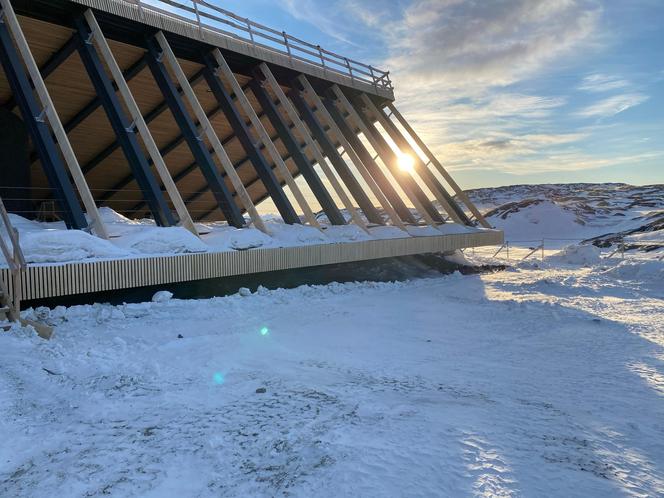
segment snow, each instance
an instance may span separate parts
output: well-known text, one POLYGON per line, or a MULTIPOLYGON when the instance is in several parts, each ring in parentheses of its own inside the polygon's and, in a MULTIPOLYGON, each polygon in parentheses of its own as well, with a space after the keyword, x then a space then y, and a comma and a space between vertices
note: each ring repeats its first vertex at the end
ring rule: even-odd
POLYGON ((47 223, 31 221, 16 215, 10 215, 13 224, 19 232, 21 246, 28 263, 57 263, 114 258, 125 258, 182 254, 186 253, 240 251, 258 248, 274 248, 337 243, 349 243, 371 240, 414 237, 473 232, 479 229, 449 223, 438 228, 426 227, 409 227, 407 231, 391 226, 371 227, 368 233, 358 226, 351 224, 343 226, 322 225, 322 230, 307 225, 287 225, 275 216, 265 216, 268 235, 253 227, 237 228, 228 225, 224 222, 202 223, 196 225, 202 237, 197 237, 183 227, 157 227, 152 220, 131 220, 108 208, 100 208, 101 216, 107 226, 111 238, 107 241, 81 231, 67 230, 63 222, 47 223))
POLYGON ((602 247, 615 246, 623 240, 648 241, 664 241, 664 185, 634 186, 623 184, 596 184, 514 185, 510 186, 472 190, 468 192, 469 196, 485 215, 490 224, 504 230, 506 239, 512 246, 531 247, 545 239, 545 247, 560 249, 572 242, 588 240, 599 243, 602 247))
POLYGON ((310 496, 536 496, 559 497, 663 496, 664 481, 664 263, 647 257, 593 260, 582 250, 566 249, 564 261, 548 258, 539 266, 524 263, 500 272, 466 276, 458 274, 391 283, 354 283, 242 292, 228 297, 186 301, 174 299, 118 306, 99 304, 37 311, 55 326, 54 339, 45 342, 21 327, 0 336, 0 496, 120 496, 125 497, 310 496))
POLYGON ((595 246, 590 244, 584 245, 575 245, 577 244, 567 246, 555 254, 547 258, 547 262, 556 262, 571 265, 580 265, 589 266, 599 264, 601 261, 601 250, 595 246))

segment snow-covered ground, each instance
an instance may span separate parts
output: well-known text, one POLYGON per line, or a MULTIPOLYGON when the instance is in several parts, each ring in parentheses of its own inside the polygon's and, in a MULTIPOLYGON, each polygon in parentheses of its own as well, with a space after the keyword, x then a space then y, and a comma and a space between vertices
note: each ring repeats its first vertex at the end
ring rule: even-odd
POLYGON ((635 186, 611 183, 607 184, 575 184, 519 185, 471 190, 468 195, 485 215, 492 226, 504 230, 506 239, 512 246, 531 246, 545 239, 545 248, 559 249, 568 244, 588 240, 604 247, 615 246, 621 242, 640 241, 664 241, 664 185, 635 186))
POLYGON ((200 301, 169 300, 120 306, 96 305, 38 311, 56 326, 54 339, 44 342, 22 328, 0 335, 0 497, 111 496, 125 497, 254 496, 384 496, 389 497, 526 496, 595 497, 664 495, 664 264, 652 258, 599 259, 583 250, 568 252, 540 263, 526 262, 502 272, 474 276, 438 275, 402 283, 354 283, 246 293, 200 301))

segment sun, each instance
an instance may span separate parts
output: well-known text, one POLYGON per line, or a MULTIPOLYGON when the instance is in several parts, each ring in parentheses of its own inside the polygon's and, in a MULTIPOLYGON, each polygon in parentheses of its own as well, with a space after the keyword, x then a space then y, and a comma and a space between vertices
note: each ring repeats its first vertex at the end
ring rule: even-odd
POLYGON ((398 165, 401 170, 407 172, 413 172, 414 168, 414 164, 415 162, 412 156, 407 154, 400 154, 398 160, 398 165))

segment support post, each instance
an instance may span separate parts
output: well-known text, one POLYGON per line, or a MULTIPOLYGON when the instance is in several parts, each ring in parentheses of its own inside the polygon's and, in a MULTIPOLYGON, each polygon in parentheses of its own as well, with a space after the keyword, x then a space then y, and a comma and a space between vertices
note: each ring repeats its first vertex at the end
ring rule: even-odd
MULTIPOLYGON (((221 211, 230 225, 241 228, 245 224, 243 216, 231 195, 203 141, 199 139, 199 135, 181 97, 172 81, 163 61, 164 51, 155 37, 151 37, 147 39, 148 57, 148 65, 158 86, 162 93, 198 165, 206 179, 221 211)), ((191 88, 187 80, 187 87, 191 88)))
POLYGON ((205 66, 203 74, 217 102, 261 181, 272 199, 284 222, 291 224, 301 223, 298 216, 267 161, 252 137, 248 127, 235 104, 221 81, 215 73, 218 67, 211 56, 206 55, 204 59, 205 66))
POLYGON ((107 238, 107 232, 63 127, 12 7, 10 0, 0 0, 0 21, 0 41, 3 65, 9 78, 13 83, 13 88, 26 122, 30 128, 46 170, 49 180, 56 190, 70 227, 81 229, 89 227, 61 162, 53 139, 42 115, 47 118, 72 177, 92 222, 92 227, 100 237, 107 238), (28 78, 23 69, 21 57, 25 65, 41 102, 41 108, 35 99, 28 78), (13 45, 11 34, 15 38, 20 58, 13 45))
POLYGON ((363 93, 360 96, 362 103, 373 117, 378 121, 388 134, 402 153, 407 153, 413 160, 415 167, 415 172, 417 173, 434 195, 441 206, 455 222, 463 224, 469 224, 468 218, 449 195, 445 189, 428 169, 408 142, 399 131, 395 124, 391 121, 375 106, 373 102, 367 94, 363 93))
POLYGON ((405 204, 400 195, 376 162, 376 158, 373 157, 359 138, 344 119, 336 106, 330 101, 326 99, 322 103, 323 108, 325 109, 349 145, 349 149, 353 151, 358 156, 360 161, 365 164, 370 173, 401 220, 406 223, 416 224, 416 220, 410 210, 405 204))
POLYGON ((249 84, 252 91, 295 163, 330 221, 334 225, 346 225, 344 218, 320 179, 313 166, 300 147, 280 112, 277 108, 271 97, 256 79, 252 79, 249 84))
MULTIPOLYGON (((339 127, 337 123, 330 114, 320 98, 304 75, 300 75, 297 79, 297 84, 301 85, 305 93, 313 102, 316 108, 328 125, 333 135, 339 143, 366 183, 369 187, 384 211, 393 224, 405 231, 405 227, 401 219, 377 182, 368 169, 371 166, 364 163, 339 127)), ((306 108, 311 112, 311 110, 305 100, 300 97, 306 108)))
POLYGON ((274 163, 282 179, 287 184, 302 210, 307 221, 313 226, 320 228, 320 226, 316 219, 305 198, 271 139, 243 91, 241 87, 224 58, 219 49, 215 48, 211 53, 217 65, 217 69, 227 80, 236 96, 238 102, 247 115, 260 139, 274 163))
POLYGON ((348 114, 350 119, 360 130, 378 154, 395 181, 400 186, 427 224, 434 226, 445 221, 441 216, 415 181, 410 175, 406 176, 397 171, 398 156, 394 153, 380 133, 366 118, 363 113, 356 110, 337 85, 333 85, 331 89, 338 103, 348 114))
MULTIPOLYGON (((352 220, 359 226, 366 230, 366 225, 354 206, 332 170, 323 156, 322 152, 310 132, 300 118, 297 112, 289 100, 286 96, 266 63, 261 63, 257 68, 256 73, 260 80, 271 89, 277 98, 279 105, 285 110, 286 114, 293 124, 295 128, 303 138, 305 146, 312 154, 315 160, 323 171, 335 192, 350 215, 352 220)), ((361 188, 358 183, 357 186, 362 194, 361 188)), ((319 126, 317 123, 313 126, 319 126)))
POLYGON ((409 134, 417 145, 442 176, 452 188, 456 194, 464 203, 482 226, 486 228, 492 228, 476 207, 470 200, 465 192, 459 186, 433 154, 423 141, 419 137, 414 130, 393 104, 389 103, 388 106, 392 114, 409 134))
POLYGON ((152 173, 140 147, 135 131, 136 122, 130 122, 127 118, 116 94, 110 79, 106 73, 98 54, 93 44, 94 33, 85 18, 79 17, 74 21, 79 39, 78 51, 84 66, 99 98, 133 175, 137 182, 158 226, 170 226, 175 225, 175 220, 152 173))
POLYGON ((355 178, 353 173, 339 153, 335 145, 325 131, 322 124, 318 120, 313 111, 296 89, 289 91, 288 96, 299 112, 311 131, 315 136, 324 153, 333 165, 340 177, 346 185, 349 191, 353 196, 369 222, 377 224, 384 224, 382 218, 360 184, 355 178))
POLYGON ((121 70, 115 59, 111 50, 99 26, 92 10, 86 10, 85 17, 103 57, 113 77, 128 110, 148 152, 164 186, 175 208, 182 226, 197 236, 199 236, 192 219, 170 174, 163 158, 146 123, 121 70))

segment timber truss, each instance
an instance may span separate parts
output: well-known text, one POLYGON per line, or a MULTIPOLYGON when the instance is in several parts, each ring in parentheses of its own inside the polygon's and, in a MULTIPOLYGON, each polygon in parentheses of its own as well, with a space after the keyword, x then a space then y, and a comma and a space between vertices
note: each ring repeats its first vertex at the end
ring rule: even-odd
MULTIPOLYGON (((313 200, 334 226, 352 222, 365 229, 368 225, 390 224, 403 229, 412 224, 436 226, 447 221, 490 228, 483 217, 393 104, 389 74, 316 48, 321 64, 297 54, 296 42, 309 51, 313 46, 284 34, 285 45, 276 50, 264 44, 251 44, 201 21, 201 7, 213 9, 207 2, 193 1, 193 20, 133 0, 0 0, 0 101, 5 108, 20 113, 31 137, 32 199, 36 213, 48 207, 71 228, 88 230, 103 238, 109 236, 98 208, 105 205, 131 218, 150 216, 160 226, 181 225, 197 235, 196 221, 224 220, 238 228, 250 222, 258 229, 268 231, 255 206, 269 198, 285 222, 320 227, 313 200), (328 68, 333 59, 346 61, 344 70, 328 68), (411 157, 411 168, 401 170, 402 156, 411 157)), ((248 36, 254 37, 259 26, 247 21, 248 36)), ((185 2, 165 2, 185 8, 185 2)))

